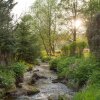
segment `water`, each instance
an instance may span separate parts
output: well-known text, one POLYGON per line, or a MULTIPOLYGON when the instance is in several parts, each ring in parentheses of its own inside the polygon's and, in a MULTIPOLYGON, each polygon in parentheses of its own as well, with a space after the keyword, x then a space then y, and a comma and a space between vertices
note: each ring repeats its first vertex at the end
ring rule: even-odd
MULTIPOLYGON (((43 79, 39 79, 35 84, 35 85, 40 91, 41 92, 35 95, 29 96, 21 95, 20 97, 7 99, 8 100, 48 100, 48 97, 51 96, 55 97, 55 99, 53 100, 57 100, 58 96, 61 95, 66 95, 66 94, 71 96, 75 93, 71 90, 65 85, 61 83, 52 83, 52 80, 57 79, 57 76, 55 72, 49 70, 49 65, 46 63, 41 63, 41 64, 40 66, 36 66, 34 70, 38 70, 38 72, 35 72, 41 76, 47 77, 43 79)), ((27 83, 31 77, 33 73, 31 72, 27 72, 24 77, 25 77, 24 82, 26 85, 27 83)))

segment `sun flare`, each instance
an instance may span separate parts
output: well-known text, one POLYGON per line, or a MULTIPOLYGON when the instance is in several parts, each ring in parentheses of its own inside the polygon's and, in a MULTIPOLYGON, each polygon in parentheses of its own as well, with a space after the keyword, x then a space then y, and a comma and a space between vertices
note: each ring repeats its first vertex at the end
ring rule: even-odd
POLYGON ((75 20, 77 21, 73 21, 73 26, 75 26, 77 28, 81 26, 82 25, 82 21, 79 19, 75 20))

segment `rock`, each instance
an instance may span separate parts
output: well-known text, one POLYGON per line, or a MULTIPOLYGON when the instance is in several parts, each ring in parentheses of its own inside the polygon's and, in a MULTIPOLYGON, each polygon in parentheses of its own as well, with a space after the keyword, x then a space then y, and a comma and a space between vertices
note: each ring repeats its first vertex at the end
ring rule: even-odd
POLYGON ((27 96, 22 96, 17 99, 19 100, 31 100, 31 98, 27 96))
POLYGON ((22 76, 18 76, 20 77, 16 77, 16 87, 18 87, 20 83, 23 83, 24 77, 22 76))
POLYGON ((52 83, 59 83, 60 80, 58 79, 54 79, 56 80, 52 80, 52 83))
POLYGON ((40 79, 48 79, 46 77, 39 75, 36 73, 35 72, 32 76, 32 78, 30 84, 35 84, 36 81, 40 79))
POLYGON ((50 71, 51 69, 52 71, 57 72, 57 68, 55 67, 50 67, 50 71))
POLYGON ((63 95, 59 95, 58 100, 72 100, 72 96, 71 96, 67 94, 63 95))
POLYGON ((31 67, 26 70, 29 72, 33 70, 34 69, 31 67))
POLYGON ((50 95, 48 98, 48 100, 58 100, 58 95, 50 95))
POLYGON ((19 83, 17 87, 20 88, 22 88, 24 83, 19 83))
POLYGON ((51 81, 53 82, 51 83, 60 83, 67 84, 68 80, 67 79, 59 78, 51 81))
POLYGON ((6 90, 6 95, 12 95, 16 93, 17 91, 17 89, 15 85, 14 84, 11 88, 6 90))
POLYGON ((2 80, 2 77, 0 77, 0 88, 3 88, 1 89, 5 88, 5 86, 2 82, 3 78, 2 80))
POLYGON ((5 88, 5 85, 1 83, 0 84, 0 88, 3 88, 1 89, 5 88))
POLYGON ((30 96, 31 95, 32 95, 36 94, 40 92, 36 87, 29 85, 24 85, 23 88, 24 91, 26 91, 26 94, 30 96))
POLYGON ((3 97, 5 93, 5 89, 1 89, 0 87, 0 98, 2 98, 3 97))
POLYGON ((38 68, 37 70, 33 70, 33 74, 35 72, 39 72, 38 68))

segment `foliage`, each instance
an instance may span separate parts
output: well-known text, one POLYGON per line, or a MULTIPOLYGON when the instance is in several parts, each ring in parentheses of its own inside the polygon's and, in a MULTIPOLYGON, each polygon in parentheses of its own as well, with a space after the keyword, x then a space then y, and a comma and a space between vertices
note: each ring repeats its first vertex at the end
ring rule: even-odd
POLYGON ((38 34, 38 37, 41 44, 43 48, 46 52, 48 56, 54 55, 55 49, 55 44, 56 28, 57 25, 56 24, 56 20, 57 4, 57 0, 45 0, 44 2, 41 0, 36 0, 36 1, 32 7, 32 12, 34 20, 33 19, 34 24, 33 28, 34 28, 35 33, 38 34))
POLYGON ((89 79, 89 78, 92 74, 95 69, 96 71, 97 66, 98 68, 98 63, 96 63, 94 59, 91 58, 87 59, 79 59, 77 62, 76 66, 72 72, 73 73, 69 73, 69 75, 73 76, 70 78, 73 78, 75 83, 76 82, 77 82, 79 86, 80 87, 81 87, 86 84, 89 79))
POLYGON ((66 74, 65 74, 69 66, 70 66, 75 62, 75 58, 77 57, 67 57, 69 58, 64 58, 60 59, 60 60, 57 65, 58 75, 59 76, 63 76, 61 75, 65 76, 66 79, 66 74), (64 72, 64 73, 63 74, 63 72, 64 72))
POLYGON ((32 34, 32 27, 31 29, 32 25, 32 22, 31 24, 32 18, 32 16, 30 15, 25 15, 21 20, 21 21, 16 30, 17 44, 17 49, 18 47, 16 55, 17 56, 17 60, 22 60, 27 62, 28 63, 33 63, 36 59, 39 55, 40 57, 40 48, 37 37, 33 32, 32 34))
POLYGON ((61 58, 54 58, 56 59, 52 59, 50 62, 50 70, 58 71, 57 70, 57 65, 61 58))
POLYGON ((64 56, 69 56, 69 46, 64 45, 61 49, 63 57, 64 56))
POLYGON ((76 47, 77 45, 76 49, 77 47, 77 53, 78 57, 81 57, 83 55, 83 51, 86 46, 87 46, 86 42, 82 41, 78 42, 77 41, 76 47))
MULTIPOLYGON (((53 68, 57 68, 57 70, 59 78, 69 79, 68 80, 68 82, 67 82, 70 87, 71 84, 72 88, 74 84, 74 87, 79 88, 84 86, 88 81, 89 79, 90 81, 90 75, 92 78, 91 74, 92 75, 94 71, 98 69, 99 63, 98 61, 97 63, 95 59, 91 57, 92 58, 84 58, 70 57, 66 57, 68 58, 64 57, 66 58, 55 59, 51 61, 51 66, 50 66, 53 70, 53 68)), ((99 79, 99 76, 97 72, 98 77, 99 79)), ((96 77, 95 75, 94 77, 96 77)))
POLYGON ((71 44, 65 46, 65 44, 62 48, 62 52, 63 56, 75 56, 75 55, 79 57, 81 57, 83 55, 83 51, 87 44, 85 43, 87 42, 81 41, 77 42, 76 40, 76 42, 72 42, 71 44), (74 50, 75 50, 75 54, 74 55, 74 50), (75 49, 76 48, 76 51, 75 49))
POLYGON ((11 61, 12 59, 13 61, 13 56, 16 50, 15 46, 16 48, 15 38, 13 34, 14 29, 13 25, 11 21, 12 21, 11 12, 13 8, 15 5, 15 3, 13 3, 13 0, 0 0, 0 64, 4 65, 8 65, 11 61))
POLYGON ((69 46, 70 54, 70 56, 75 56, 76 52, 76 41, 72 42, 69 46))
POLYGON ((49 62, 52 58, 48 56, 43 57, 41 58, 42 62, 49 62))
POLYGON ((16 77, 24 76, 22 75, 25 73, 26 69, 27 68, 25 63, 23 62, 17 62, 13 64, 12 67, 12 68, 14 72, 16 77))
POLYGON ((86 89, 78 93, 74 96, 73 100, 99 100, 100 98, 100 86, 94 85, 87 87, 86 89))
POLYGON ((85 19, 88 19, 88 21, 91 21, 94 15, 100 11, 100 2, 97 0, 91 0, 89 1, 85 1, 84 4, 82 8, 83 8, 82 12, 85 16, 85 19))
POLYGON ((2 88, 10 88, 13 84, 14 86, 15 81, 14 72, 10 70, 9 70, 4 69, 0 70, 0 84, 2 88))
POLYGON ((94 84, 99 84, 100 86, 100 69, 99 67, 96 71, 95 69, 93 73, 90 77, 88 83, 89 84, 93 85, 94 84))

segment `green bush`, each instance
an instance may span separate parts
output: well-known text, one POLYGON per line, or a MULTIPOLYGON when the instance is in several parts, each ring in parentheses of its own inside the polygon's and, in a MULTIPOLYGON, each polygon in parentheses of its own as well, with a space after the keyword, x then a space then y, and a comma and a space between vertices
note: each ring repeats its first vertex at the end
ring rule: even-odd
POLYGON ((99 67, 97 71, 96 69, 90 77, 88 83, 89 84, 93 85, 94 84, 100 84, 100 69, 99 67))
POLYGON ((81 57, 83 55, 83 51, 87 44, 85 43, 87 42, 81 41, 76 43, 77 51, 77 56, 81 57))
POLYGON ((72 43, 68 45, 64 45, 61 50, 62 52, 63 57, 64 56, 68 56, 66 57, 71 56, 75 56, 75 55, 79 57, 81 57, 83 55, 83 51, 87 44, 85 43, 87 42, 81 41, 77 42, 72 42, 72 43))
POLYGON ((95 59, 90 58, 84 59, 86 58, 81 58, 79 59, 75 59, 75 63, 74 63, 70 66, 68 68, 66 72, 67 72, 66 75, 69 81, 68 84, 72 86, 73 88, 73 86, 77 88, 77 89, 82 87, 86 84, 90 77, 93 73, 98 67, 99 65, 95 60, 95 59))
POLYGON ((45 57, 43 57, 41 58, 42 62, 49 62, 52 58, 47 56, 45 57))
POLYGON ((65 56, 69 56, 69 46, 64 45, 61 50, 62 51, 62 55, 65 56))
POLYGON ((76 42, 72 42, 69 46, 70 54, 70 56, 75 56, 76 44, 76 42))
POLYGON ((67 57, 59 58, 58 60, 58 58, 51 61, 50 66, 52 69, 53 67, 57 68, 58 77, 61 78, 66 79, 67 81, 67 85, 70 86, 75 89, 79 90, 81 88, 82 90, 75 95, 73 100, 100 100, 100 70, 99 65, 100 67, 100 62, 98 62, 95 58, 91 56, 91 57, 84 58, 82 57, 78 58, 76 57, 67 57))
POLYGON ((73 100, 100 100, 100 86, 95 85, 91 85, 93 86, 90 86, 78 93, 74 96, 73 100))
MULTIPOLYGON (((68 58, 63 58, 51 60, 53 61, 50 63, 50 68, 53 69, 57 69, 59 79, 60 78, 68 79, 68 84, 72 86, 73 84, 76 88, 77 85, 77 88, 80 88, 86 84, 90 77, 93 73, 94 71, 98 69, 99 64, 98 61, 97 63, 95 59, 91 57, 92 58, 82 58, 70 57, 66 57, 68 58)), ((99 72, 97 73, 99 74, 99 72)), ((99 75, 97 76, 99 77, 99 75)))
POLYGON ((14 63, 12 66, 12 68, 15 73, 15 75, 16 77, 23 76, 23 75, 25 72, 27 68, 24 62, 16 62, 18 63, 14 63))
POLYGON ((63 76, 64 78, 64 74, 66 78, 66 74, 64 73, 67 73, 68 69, 68 67, 72 65, 73 64, 74 64, 76 57, 67 57, 69 58, 64 58, 60 59, 60 60, 57 65, 58 75, 58 76, 62 77, 63 76))
POLYGON ((50 70, 54 70, 57 71, 57 65, 60 60, 60 58, 55 58, 57 59, 52 59, 50 62, 50 70))
POLYGON ((2 88, 10 88, 13 84, 14 86, 15 81, 14 72, 13 71, 2 69, 4 70, 0 70, 0 83, 2 88))

